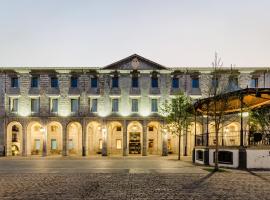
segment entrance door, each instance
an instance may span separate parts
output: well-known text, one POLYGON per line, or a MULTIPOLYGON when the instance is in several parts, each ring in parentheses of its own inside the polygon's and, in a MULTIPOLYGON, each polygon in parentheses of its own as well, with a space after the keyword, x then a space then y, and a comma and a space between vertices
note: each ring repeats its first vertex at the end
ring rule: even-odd
POLYGON ((130 132, 129 139, 129 154, 141 154, 141 143, 140 132, 130 132))

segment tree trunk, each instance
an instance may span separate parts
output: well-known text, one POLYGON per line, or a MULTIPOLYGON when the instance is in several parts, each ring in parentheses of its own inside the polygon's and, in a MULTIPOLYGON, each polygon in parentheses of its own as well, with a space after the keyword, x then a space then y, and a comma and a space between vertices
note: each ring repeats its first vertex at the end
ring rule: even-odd
POLYGON ((180 160, 180 149, 181 137, 181 133, 179 133, 178 138, 178 160, 180 160))
POLYGON ((214 171, 218 171, 219 170, 218 161, 218 152, 219 148, 218 148, 219 146, 218 142, 219 144, 218 138, 219 140, 218 135, 218 130, 216 126, 215 130, 216 128, 215 133, 216 140, 215 151, 215 167, 214 171))

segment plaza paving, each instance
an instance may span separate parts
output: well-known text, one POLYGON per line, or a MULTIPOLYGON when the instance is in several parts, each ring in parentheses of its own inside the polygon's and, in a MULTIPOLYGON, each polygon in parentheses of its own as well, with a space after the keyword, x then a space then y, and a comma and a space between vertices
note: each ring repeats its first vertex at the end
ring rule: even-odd
POLYGON ((18 159, 4 158, 0 158, 0 199, 108 199, 252 199, 270 199, 270 172, 266 171, 259 171, 251 172, 235 170, 227 170, 227 172, 217 173, 211 173, 205 170, 205 167, 192 165, 190 161, 178 161, 173 157, 139 157, 77 158, 69 158, 22 158, 18 159))

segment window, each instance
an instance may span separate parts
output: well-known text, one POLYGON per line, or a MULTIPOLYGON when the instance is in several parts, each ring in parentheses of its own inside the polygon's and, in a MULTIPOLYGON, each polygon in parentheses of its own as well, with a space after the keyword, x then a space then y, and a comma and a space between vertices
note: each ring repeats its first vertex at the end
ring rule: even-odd
POLYGON ((38 79, 39 81, 38 77, 35 77, 35 76, 31 78, 31 87, 34 88, 38 88, 39 83, 38 85, 38 79))
POLYGON ((112 112, 118 112, 119 110, 119 100, 117 99, 112 99, 112 112))
POLYGON ((51 139, 51 150, 56 150, 57 148, 57 140, 55 139, 51 139))
POLYGON ((53 113, 57 113, 58 111, 58 99, 54 98, 52 99, 51 100, 51 112, 53 113))
POLYGON ((38 113, 39 111, 39 99, 37 98, 33 98, 35 99, 31 99, 31 112, 34 113, 38 113))
POLYGON ((116 142, 116 149, 121 149, 122 147, 122 143, 121 139, 117 139, 116 142))
POLYGON ((91 108, 90 106, 90 112, 97 112, 98 100, 99 99, 92 99, 91 102, 91 106, 90 104, 91 108))
POLYGON ((18 112, 18 98, 10 98, 10 111, 16 113, 18 112))
POLYGON ((175 77, 172 79, 172 87, 175 88, 179 88, 179 78, 175 77))
POLYGON ((58 88, 58 78, 56 77, 51 77, 51 88, 58 88))
POLYGON ((18 77, 12 77, 11 80, 11 87, 14 88, 18 88, 19 86, 19 82, 18 77))
POLYGON ((71 76, 71 87, 73 88, 77 88, 78 86, 78 77, 73 76, 72 78, 71 76))
POLYGON ((99 149, 101 150, 103 145, 102 144, 102 139, 99 139, 99 149))
POLYGON ((192 78, 192 87, 193 89, 198 88, 199 88, 199 78, 192 78))
POLYGON ((116 76, 112 78, 112 88, 118 88, 119 84, 119 81, 118 76, 117 78, 116 76))
POLYGON ((139 82, 138 77, 132 77, 132 88, 138 88, 139 86, 139 82))
POLYGON ((97 77, 92 77, 91 80, 91 88, 97 88, 98 82, 98 81, 97 77))
POLYGON ((35 139, 35 150, 40 150, 41 146, 40 143, 40 139, 35 139))
POLYGON ((73 139, 69 139, 68 142, 68 149, 71 150, 74 148, 73 139))
POLYGON ((196 153, 196 160, 203 161, 204 155, 203 156, 204 152, 201 150, 197 150, 196 153))
POLYGON ((151 111, 154 112, 158 112, 158 100, 156 99, 151 99, 151 111))
POLYGON ((148 142, 148 148, 150 148, 150 149, 154 147, 154 140, 153 139, 149 139, 148 142))
POLYGON ((18 142, 18 133, 14 132, 12 132, 12 142, 18 142))
POLYGON ((158 88, 158 77, 152 77, 151 80, 151 84, 152 88, 158 88))
POLYGON ((154 127, 153 126, 149 126, 148 129, 148 131, 154 131, 154 127))
POLYGON ((118 132, 122 130, 121 126, 117 126, 116 131, 118 131, 118 132))
POLYGON ((79 100, 77 99, 71 99, 71 112, 73 113, 77 113, 79 109, 79 100))
POLYGON ((256 88, 258 88, 258 78, 252 78, 251 83, 251 87, 256 88))
POLYGON ((132 112, 138 112, 138 99, 132 99, 132 112))

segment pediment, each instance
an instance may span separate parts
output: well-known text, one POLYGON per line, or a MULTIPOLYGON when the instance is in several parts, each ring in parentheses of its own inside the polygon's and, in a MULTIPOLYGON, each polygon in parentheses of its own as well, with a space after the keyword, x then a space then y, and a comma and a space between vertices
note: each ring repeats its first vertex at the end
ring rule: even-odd
POLYGON ((152 61, 136 54, 134 54, 130 56, 113 63, 104 67, 103 69, 122 70, 158 70, 167 69, 166 67, 152 61))

